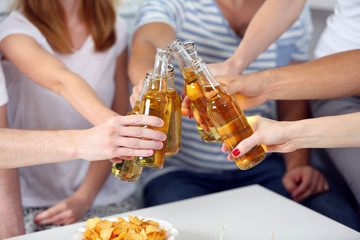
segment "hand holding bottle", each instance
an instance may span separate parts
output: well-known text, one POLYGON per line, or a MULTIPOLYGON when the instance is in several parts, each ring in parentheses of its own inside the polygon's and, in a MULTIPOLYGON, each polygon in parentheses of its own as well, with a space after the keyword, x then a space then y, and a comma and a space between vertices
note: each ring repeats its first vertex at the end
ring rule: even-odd
POLYGON ((117 158, 130 159, 134 156, 150 156, 154 153, 154 149, 161 149, 163 145, 162 141, 166 140, 166 134, 159 131, 144 128, 139 126, 144 125, 148 125, 156 127, 161 127, 165 123, 160 119, 153 116, 135 115, 130 116, 117 116, 110 119, 106 122, 93 128, 83 131, 79 134, 76 135, 74 146, 75 146, 75 155, 80 158, 90 160, 90 161, 117 158))

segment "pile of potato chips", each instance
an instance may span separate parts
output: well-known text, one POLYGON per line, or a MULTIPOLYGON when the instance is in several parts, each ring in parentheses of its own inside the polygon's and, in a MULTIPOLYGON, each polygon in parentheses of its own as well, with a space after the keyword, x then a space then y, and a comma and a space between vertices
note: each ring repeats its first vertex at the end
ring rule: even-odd
POLYGON ((159 225, 156 221, 140 219, 136 216, 128 216, 129 222, 119 216, 117 222, 107 221, 109 220, 103 220, 99 218, 93 218, 86 221, 86 230, 83 235, 84 235, 84 240, 161 240, 165 239, 166 233, 164 228, 161 229, 159 225))

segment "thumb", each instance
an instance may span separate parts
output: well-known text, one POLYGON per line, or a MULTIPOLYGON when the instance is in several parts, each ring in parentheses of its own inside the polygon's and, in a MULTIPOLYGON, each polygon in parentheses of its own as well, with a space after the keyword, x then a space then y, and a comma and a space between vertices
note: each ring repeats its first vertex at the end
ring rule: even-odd
POLYGON ((262 142, 262 140, 259 134, 257 134, 257 131, 250 136, 239 143, 236 148, 239 149, 240 153, 243 154, 247 153, 249 151, 254 147, 261 144, 262 142))

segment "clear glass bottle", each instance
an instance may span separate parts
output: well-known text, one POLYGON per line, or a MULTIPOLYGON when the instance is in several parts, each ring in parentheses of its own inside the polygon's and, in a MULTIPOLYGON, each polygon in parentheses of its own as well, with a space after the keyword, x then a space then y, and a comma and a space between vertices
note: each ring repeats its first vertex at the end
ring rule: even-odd
MULTIPOLYGON (((197 77, 193 71, 191 67, 191 62, 193 59, 187 51, 179 40, 176 40, 171 43, 168 46, 169 49, 178 63, 179 67, 185 81, 185 85, 186 93, 190 99, 194 107, 198 112, 200 116, 203 120, 205 125, 209 128, 210 132, 206 133, 203 129, 198 122, 196 122, 199 134, 202 140, 206 142, 216 142, 216 138, 213 135, 210 129, 214 127, 207 115, 206 108, 206 100, 203 93, 197 77)), ((186 44, 188 51, 194 51, 191 53, 193 57, 197 56, 195 45, 190 42, 186 44)))
MULTIPOLYGON (((230 152, 236 147, 239 142, 253 134, 253 131, 246 118, 233 96, 224 91, 220 85, 211 74, 203 60, 200 57, 191 63, 192 68, 201 82, 201 86, 207 101, 207 111, 223 140, 230 152)), ((260 163, 265 157, 265 150, 260 144, 251 149, 250 151, 239 157, 233 156, 237 165, 240 169, 245 170, 253 167, 260 163)))
MULTIPOLYGON (((140 114, 156 116, 160 118, 164 121, 164 125, 161 127, 143 126, 147 128, 158 130, 166 134, 168 134, 169 123, 170 119, 171 109, 171 104, 169 104, 169 100, 167 92, 168 70, 168 63, 169 53, 167 50, 158 48, 156 53, 155 60, 154 69, 151 76, 150 81, 149 88, 142 98, 140 110, 140 114)), ((163 148, 158 150, 154 150, 154 155, 147 157, 135 157, 135 164, 138 166, 148 167, 161 169, 163 167, 165 158, 166 140, 163 143, 163 148)))
MULTIPOLYGON (((118 163, 113 163, 112 166, 112 174, 117 178, 124 181, 133 182, 139 179, 141 175, 143 169, 141 166, 137 166, 134 164, 135 158, 131 159, 133 160, 123 160, 122 162, 118 163)), ((140 110, 140 106, 142 97, 149 87, 150 80, 151 74, 150 72, 147 72, 144 81, 144 85, 133 108, 126 114, 129 115, 134 115, 139 114, 140 110)))
POLYGON ((170 156, 174 155, 180 150, 181 144, 181 105, 182 101, 175 87, 174 80, 175 70, 173 64, 168 64, 168 95, 170 104, 172 105, 171 108, 172 109, 170 118, 168 134, 167 136, 166 151, 165 155, 170 156))

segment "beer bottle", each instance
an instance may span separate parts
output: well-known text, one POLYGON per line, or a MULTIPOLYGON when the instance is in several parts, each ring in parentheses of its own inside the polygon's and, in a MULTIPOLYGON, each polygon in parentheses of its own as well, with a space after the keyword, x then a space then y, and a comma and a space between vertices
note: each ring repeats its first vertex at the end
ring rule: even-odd
MULTIPOLYGON (((134 164, 134 158, 131 160, 123 160, 122 162, 118 163, 113 163, 112 166, 112 174, 117 178, 124 181, 132 182, 137 180, 140 178, 142 171, 143 168, 134 164)), ((140 105, 142 97, 147 90, 149 86, 151 73, 147 71, 144 81, 144 85, 133 108, 126 114, 129 115, 134 115, 139 114, 140 110, 140 105)))
MULTIPOLYGON (((199 79, 207 102, 207 111, 209 116, 216 127, 219 133, 230 152, 236 147, 239 142, 253 134, 253 131, 244 114, 233 97, 228 93, 224 91, 220 85, 211 74, 203 60, 200 57, 191 63, 192 68, 199 79)), ((251 149, 250 151, 239 157, 233 156, 237 165, 240 169, 245 170, 253 167, 260 163, 265 157, 265 150, 260 144, 251 149)))
MULTIPOLYGON (((161 127, 156 127, 144 126, 144 127, 152 129, 158 130, 166 134, 168 134, 169 123, 170 119, 171 109, 171 104, 169 104, 169 100, 167 92, 168 72, 168 60, 169 54, 167 50, 158 48, 156 52, 154 68, 150 79, 149 88, 142 98, 140 110, 140 114, 156 116, 160 118, 164 121, 164 125, 161 127)), ((158 150, 154 150, 154 154, 149 157, 135 157, 135 164, 138 166, 148 167, 161 169, 163 167, 165 158, 166 140, 163 143, 163 148, 158 150)))
MULTIPOLYGON (((203 121, 205 126, 210 130, 206 134, 204 130, 196 120, 196 122, 199 134, 202 140, 206 142, 216 142, 216 139, 211 132, 211 128, 215 128, 214 127, 207 115, 206 108, 206 100, 203 93, 197 77, 191 68, 191 64, 192 58, 185 49, 183 45, 179 40, 176 40, 171 43, 168 46, 169 49, 178 63, 179 67, 185 81, 185 87, 186 93, 190 99, 194 107, 197 111, 203 121)), ((197 57, 196 49, 191 47, 195 47, 190 41, 187 45, 188 50, 192 52, 193 57, 197 57)))
POLYGON ((174 78, 175 72, 173 64, 168 64, 168 94, 169 102, 172 106, 171 107, 171 113, 170 117, 169 128, 167 137, 166 150, 165 156, 171 156, 176 154, 180 150, 181 144, 181 104, 182 102, 180 97, 176 90, 174 82, 174 78))

